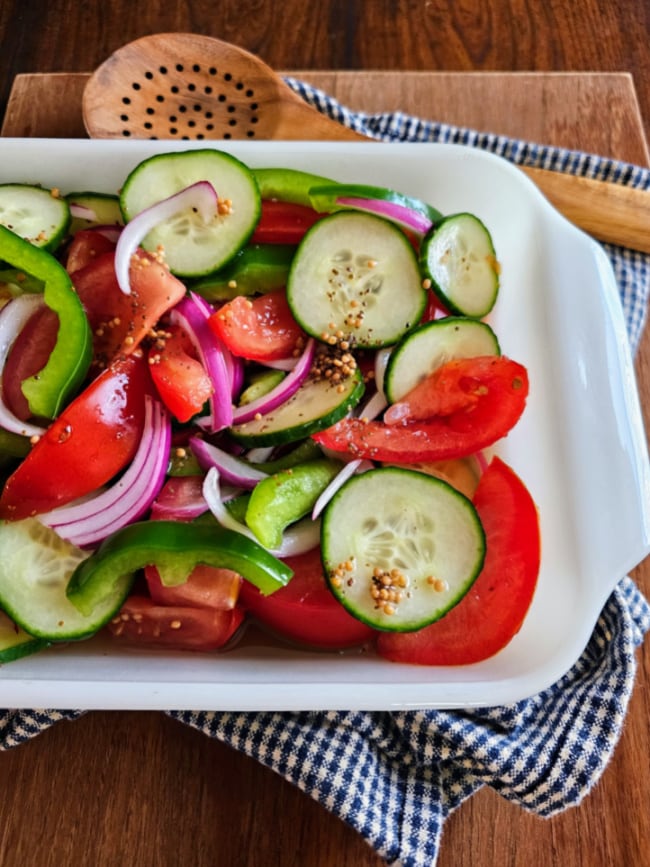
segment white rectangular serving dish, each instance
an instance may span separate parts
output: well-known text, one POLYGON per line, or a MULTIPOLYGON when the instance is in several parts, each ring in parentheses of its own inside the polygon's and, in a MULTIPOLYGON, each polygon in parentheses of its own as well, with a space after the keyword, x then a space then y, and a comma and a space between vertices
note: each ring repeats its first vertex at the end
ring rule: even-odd
MULTIPOLYGON (((251 166, 291 166, 341 180, 386 186, 426 200, 444 212, 472 211, 490 228, 502 268, 502 289, 491 320, 504 353, 528 366, 531 398, 521 422, 494 450, 524 479, 539 508, 542 538, 542 565, 535 597, 521 631, 501 653, 479 664, 449 668, 398 666, 367 653, 314 653, 248 640, 226 654, 173 653, 127 650, 100 639, 53 649, 0 668, 0 704, 5 707, 244 710, 449 708, 516 702, 552 684, 575 663, 588 641, 603 604, 619 580, 650 553, 650 474, 645 436, 621 306, 612 268, 602 248, 562 218, 523 174, 504 160, 460 145, 275 142, 220 143, 213 145, 233 153, 251 166)), ((86 189, 116 193, 132 166, 153 153, 207 146, 203 142, 0 139, 0 182, 34 182, 68 191, 86 189)))

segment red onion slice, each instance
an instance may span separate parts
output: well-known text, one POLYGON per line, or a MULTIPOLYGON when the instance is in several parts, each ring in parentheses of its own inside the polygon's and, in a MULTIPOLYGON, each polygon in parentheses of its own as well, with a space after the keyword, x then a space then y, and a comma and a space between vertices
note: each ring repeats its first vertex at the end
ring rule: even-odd
POLYGON ((398 203, 381 200, 351 197, 340 197, 336 200, 339 204, 379 215, 399 224, 411 230, 419 235, 425 235, 433 224, 430 219, 421 213, 398 203))
MULTIPOLYGON (((254 533, 244 524, 236 520, 226 509, 221 492, 219 478, 219 472, 216 467, 212 467, 207 473, 203 485, 203 493, 210 510, 218 522, 224 527, 239 533, 261 545, 254 533)), ((279 557, 289 557, 308 552, 317 546, 320 541, 320 521, 313 521, 308 517, 285 530, 281 547, 269 552, 279 557)))
POLYGON ((198 437, 190 437, 189 444, 200 466, 206 471, 215 466, 219 472, 220 478, 241 488, 250 490, 260 481, 268 477, 267 473, 253 467, 245 461, 198 437))
POLYGON ((83 219, 92 222, 96 222, 97 216, 95 211, 87 206, 72 202, 69 206, 71 216, 79 219, 83 219))
POLYGON ((146 236, 159 224, 172 217, 179 212, 191 208, 196 210, 206 223, 213 217, 217 209, 218 196, 212 184, 207 181, 199 181, 141 211, 126 225, 120 234, 116 250, 115 265, 116 276, 121 290, 127 295, 131 293, 129 274, 131 259, 146 236))
MULTIPOLYGON (((0 311, 0 385, 4 367, 15 339, 34 313, 45 303, 41 294, 24 294, 9 301, 0 311)), ((38 437, 44 433, 45 428, 19 419, 4 402, 0 387, 0 426, 6 430, 18 434, 31 437, 38 437)))
POLYGON ((160 402, 146 396, 144 427, 139 447, 129 468, 116 483, 91 499, 66 505, 39 516, 40 522, 54 529, 63 538, 80 547, 89 547, 97 544, 110 534, 141 517, 150 507, 162 487, 169 461, 171 442, 171 422, 168 414, 160 402))
MULTIPOLYGON (((231 394, 234 399, 239 393, 243 384, 244 378, 244 363, 243 359, 237 357, 232 354, 214 332, 211 332, 213 341, 223 354, 230 377, 231 381, 231 394)), ((208 301, 197 293, 190 292, 190 296, 205 315, 206 319, 210 317, 215 311, 208 301)))
POLYGON ((234 408, 232 423, 241 423, 251 420, 259 414, 264 415, 283 403, 293 395, 308 376, 312 365, 315 349, 315 340, 311 337, 306 343, 304 350, 295 366, 277 386, 265 395, 243 406, 234 408))
POLYGON ((216 432, 230 426, 233 420, 232 393, 232 375, 229 369, 228 357, 230 354, 226 348, 219 345, 207 323, 207 317, 202 307, 197 301, 198 296, 192 293, 181 300, 170 312, 170 322, 183 328, 189 336, 212 383, 213 393, 210 399, 210 415, 199 421, 199 426, 212 432, 216 432))

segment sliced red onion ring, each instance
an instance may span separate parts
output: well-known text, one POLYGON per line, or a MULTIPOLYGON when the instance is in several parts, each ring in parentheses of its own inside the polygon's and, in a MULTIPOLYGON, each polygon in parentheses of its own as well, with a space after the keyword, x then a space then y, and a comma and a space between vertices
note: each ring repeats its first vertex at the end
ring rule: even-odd
MULTIPOLYGON (((239 394, 244 380, 244 364, 243 359, 237 357, 232 354, 219 339, 217 335, 212 333, 213 340, 223 353, 230 376, 231 380, 231 392, 233 399, 239 394)), ((190 292, 190 296, 194 299, 195 304, 202 310, 207 320, 215 311, 207 300, 197 293, 190 292)))
POLYGON ((388 405, 388 402, 382 391, 377 391, 364 405, 354 412, 357 417, 371 420, 375 419, 385 410, 388 405))
POLYGON ((264 363, 267 367, 278 370, 285 371, 290 371, 294 369, 300 358, 291 356, 293 357, 274 360, 266 360, 264 363))
MULTIPOLYGON (((42 295, 36 294, 24 294, 10 300, 0 311, 0 385, 2 378, 2 372, 14 341, 20 332, 35 312, 45 304, 42 295)), ((0 427, 11 432, 29 437, 43 435, 45 428, 21 420, 14 414, 4 402, 0 387, 0 427)))
POLYGON ((381 200, 351 197, 340 197, 336 200, 339 204, 379 215, 397 223, 415 232, 419 235, 424 235, 433 225, 430 219, 421 213, 398 203, 381 200))
POLYGON ((306 379, 311 369, 315 350, 315 340, 311 337, 307 342, 303 351, 295 366, 277 386, 265 395, 243 406, 234 408, 232 423, 241 423, 251 420, 259 414, 264 415, 289 399, 306 379))
POLYGON ((190 208, 195 209, 206 223, 213 217, 217 209, 218 196, 212 184, 207 181, 199 181, 164 199, 145 209, 134 217, 122 230, 116 249, 115 268, 118 283, 122 292, 128 295, 131 291, 129 272, 131 260, 144 238, 160 223, 172 217, 179 212, 190 208))
MULTIPOLYGON (((244 524, 236 520, 226 509, 220 489, 219 472, 215 466, 207 472, 203 486, 203 493, 210 510, 218 522, 224 527, 245 536, 260 545, 259 541, 252 531, 244 524)), ((320 540, 320 521, 313 521, 308 517, 288 528, 284 533, 281 548, 269 551, 277 557, 289 557, 308 552, 317 546, 320 540)))
POLYGON ((196 457, 199 464, 205 470, 216 467, 222 479, 241 488, 250 490, 260 481, 268 477, 267 473, 253 467, 245 461, 198 437, 191 437, 189 441, 190 448, 196 457))
POLYGON ((311 515, 312 520, 316 520, 320 515, 325 507, 335 494, 350 477, 358 472, 364 472, 372 468, 373 464, 369 461, 361 459, 354 459, 345 465, 319 496, 314 505, 311 515))
POLYGON ((93 498, 63 506, 39 516, 40 522, 54 529, 63 538, 80 547, 90 547, 96 545, 113 532, 140 518, 150 507, 162 487, 169 461, 171 442, 171 424, 169 416, 161 402, 146 396, 144 427, 139 447, 129 468, 117 482, 93 498))
POLYGON ((232 382, 231 373, 228 367, 228 358, 230 354, 226 348, 219 345, 207 323, 207 318, 202 307, 197 301, 198 295, 192 294, 183 298, 171 311, 169 317, 171 323, 179 325, 188 335, 212 383, 213 393, 210 399, 210 415, 198 421, 199 426, 212 432, 218 431, 230 426, 233 420, 232 393, 232 382))

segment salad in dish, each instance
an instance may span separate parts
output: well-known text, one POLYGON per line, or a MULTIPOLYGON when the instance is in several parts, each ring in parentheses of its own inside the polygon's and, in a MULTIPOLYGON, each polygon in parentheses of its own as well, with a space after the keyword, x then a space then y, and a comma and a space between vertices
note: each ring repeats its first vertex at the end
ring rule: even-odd
POLYGON ((0 662, 102 632, 132 645, 206 651, 229 648, 248 622, 260 624, 283 641, 316 648, 370 647, 389 660, 430 665, 468 664, 489 657, 505 646, 520 628, 533 596, 539 568, 540 542, 536 505, 520 477, 489 449, 511 431, 525 410, 529 382, 524 365, 504 355, 488 318, 498 299, 500 267, 488 228, 473 213, 441 214, 432 205, 383 187, 346 184, 292 169, 252 168, 224 151, 206 149, 155 155, 135 166, 116 195, 43 189, 26 184, 0 184, 1 375, 0 443, 4 474, 0 505, 0 662))

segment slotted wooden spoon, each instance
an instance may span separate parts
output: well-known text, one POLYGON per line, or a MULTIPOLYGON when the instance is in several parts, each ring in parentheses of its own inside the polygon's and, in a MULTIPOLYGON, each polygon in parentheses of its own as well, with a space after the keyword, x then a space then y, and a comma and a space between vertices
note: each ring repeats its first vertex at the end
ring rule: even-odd
MULTIPOLYGON (((116 50, 91 76, 84 91, 82 105, 85 129, 92 138, 126 138, 230 140, 333 140, 366 141, 370 140, 307 105, 270 67, 254 55, 227 42, 197 34, 171 33, 143 37, 116 50)), ((650 192, 566 174, 528 167, 522 168, 560 212, 595 238, 650 253, 650 192)))

